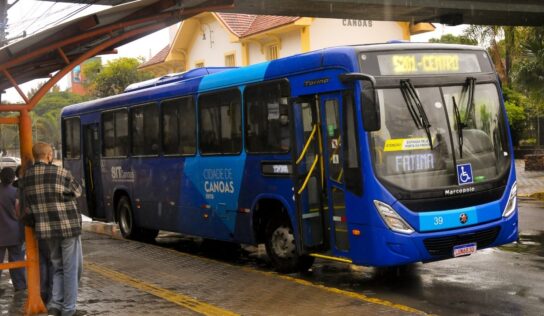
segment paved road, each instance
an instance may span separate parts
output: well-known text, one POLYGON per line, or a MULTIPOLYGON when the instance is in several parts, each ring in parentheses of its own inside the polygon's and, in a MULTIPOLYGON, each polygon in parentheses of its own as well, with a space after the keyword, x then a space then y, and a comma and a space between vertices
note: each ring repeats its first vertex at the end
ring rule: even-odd
MULTIPOLYGON (((426 264, 416 264, 402 271, 396 271, 359 267, 319 260, 310 273, 284 276, 270 272, 263 249, 250 247, 238 252, 185 238, 174 234, 162 234, 156 245, 113 239, 106 236, 89 233, 84 234, 85 267, 79 305, 91 315, 224 315, 228 313, 247 315, 374 315, 378 314, 395 315, 426 313, 444 315, 544 315, 544 202, 532 200, 520 200, 520 242, 495 249, 487 249, 468 257, 426 264)), ((5 273, 0 283, 0 315, 21 315, 21 298, 12 298, 5 273)))
MULTIPOLYGON (((369 268, 318 260, 309 274, 297 274, 292 276, 312 283, 365 295, 370 298, 377 298, 418 309, 427 313, 445 315, 544 315, 544 202, 523 198, 520 202, 520 241, 500 248, 483 250, 469 257, 424 264, 415 264, 401 271, 369 268)), ((264 249, 255 249, 248 253, 242 253, 241 257, 217 259, 258 270, 266 271, 267 267, 264 249)), ((198 244, 173 235, 165 235, 157 240, 160 245, 199 255, 206 255, 198 244)))
POLYGON ((523 199, 520 203, 520 242, 495 249, 487 249, 468 257, 425 264, 415 264, 409 271, 402 273, 400 278, 392 274, 367 268, 354 272, 340 266, 325 263, 315 269, 314 275, 305 278, 314 282, 319 282, 329 286, 337 286, 407 305, 429 313, 444 315, 544 315, 544 202, 523 199))
POLYGON ((529 196, 532 194, 539 192, 544 192, 544 171, 525 171, 525 165, 523 160, 519 159, 515 161, 518 189, 518 196, 529 196))

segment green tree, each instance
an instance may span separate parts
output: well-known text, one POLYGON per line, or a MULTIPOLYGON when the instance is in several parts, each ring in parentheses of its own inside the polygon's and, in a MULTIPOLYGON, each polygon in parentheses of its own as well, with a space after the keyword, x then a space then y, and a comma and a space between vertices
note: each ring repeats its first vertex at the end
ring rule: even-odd
POLYGON ((92 96, 100 98, 117 94, 122 93, 127 86, 133 83, 142 81, 153 78, 153 75, 147 72, 138 71, 137 68, 141 62, 139 59, 133 58, 120 58, 108 62, 104 67, 98 62, 91 62, 87 64, 84 70, 84 75, 86 79, 86 86, 92 96))
POLYGON ((539 104, 544 103, 544 27, 536 27, 532 28, 527 28, 523 39, 522 50, 523 58, 518 64, 515 75, 516 83, 530 96, 539 104))
POLYGON ((63 107, 85 101, 90 97, 82 96, 65 91, 61 92, 56 89, 52 89, 54 92, 47 93, 30 113, 33 124, 33 137, 35 141, 43 141, 53 144, 56 148, 60 148, 61 139, 60 130, 60 113, 63 107))
POLYGON ((504 35, 504 31, 502 27, 498 26, 488 26, 472 25, 465 30, 464 35, 471 39, 475 40, 482 46, 487 47, 499 76, 503 84, 510 86, 510 81, 508 75, 509 71, 507 70, 503 59, 501 55, 501 51, 499 43, 504 35))
POLYGON ((527 127, 527 117, 526 110, 524 106, 529 102, 526 96, 519 92, 507 87, 504 87, 503 91, 506 110, 510 126, 510 129, 512 137, 513 145, 518 147, 519 142, 522 138, 525 130, 527 127))
POLYGON ((442 35, 439 39, 437 38, 433 38, 429 39, 430 44, 431 43, 444 43, 455 44, 474 45, 478 45, 478 41, 474 39, 468 37, 464 35, 458 36, 457 36, 450 34, 444 34, 446 35, 442 35))

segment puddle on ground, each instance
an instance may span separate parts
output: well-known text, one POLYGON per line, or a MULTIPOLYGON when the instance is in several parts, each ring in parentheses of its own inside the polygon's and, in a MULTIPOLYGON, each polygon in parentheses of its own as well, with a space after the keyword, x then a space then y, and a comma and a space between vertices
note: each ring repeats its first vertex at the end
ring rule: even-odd
POLYGON ((544 258, 544 232, 526 232, 519 235, 518 241, 510 244, 504 245, 498 248, 505 251, 520 253, 524 253, 533 254, 544 258))

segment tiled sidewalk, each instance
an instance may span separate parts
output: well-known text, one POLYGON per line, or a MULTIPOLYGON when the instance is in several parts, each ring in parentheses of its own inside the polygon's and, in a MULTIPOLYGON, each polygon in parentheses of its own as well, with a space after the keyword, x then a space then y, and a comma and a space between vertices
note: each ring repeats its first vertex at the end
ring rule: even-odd
POLYGON ((518 188, 518 196, 526 197, 539 193, 544 192, 544 171, 525 171, 525 165, 523 160, 516 160, 516 172, 518 188))

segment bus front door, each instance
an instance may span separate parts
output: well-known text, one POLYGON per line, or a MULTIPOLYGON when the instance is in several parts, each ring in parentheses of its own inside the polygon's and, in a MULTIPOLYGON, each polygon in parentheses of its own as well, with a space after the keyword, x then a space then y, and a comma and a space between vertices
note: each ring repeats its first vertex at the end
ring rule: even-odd
MULTIPOLYGON (((84 176, 86 195, 86 199, 88 210, 88 216, 95 219, 107 220, 102 202, 102 196, 100 154, 100 145, 99 128, 98 124, 89 124, 87 125, 83 125, 84 147, 84 153, 83 158, 85 178, 84 176)), ((113 220, 113 218, 109 218, 108 220, 113 220)))
POLYGON ((318 100, 316 96, 310 96, 293 100, 293 126, 295 138, 295 144, 293 152, 294 168, 293 166, 294 197, 297 210, 299 239, 297 239, 299 248, 307 252, 311 251, 322 250, 327 247, 327 225, 325 213, 325 208, 327 204, 324 188, 324 181, 322 152, 318 100))
POLYGON ((326 176, 324 180, 324 189, 326 190, 328 198, 328 206, 327 204, 330 235, 330 244, 333 245, 336 251, 345 252, 349 251, 349 242, 346 218, 345 195, 344 167, 343 132, 343 122, 342 118, 345 110, 341 106, 342 102, 342 95, 339 93, 330 93, 332 94, 320 95, 319 105, 320 104, 323 156, 324 168, 326 176))

